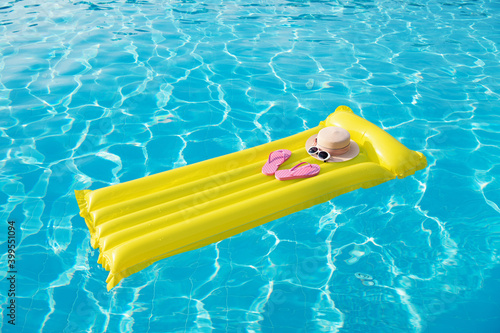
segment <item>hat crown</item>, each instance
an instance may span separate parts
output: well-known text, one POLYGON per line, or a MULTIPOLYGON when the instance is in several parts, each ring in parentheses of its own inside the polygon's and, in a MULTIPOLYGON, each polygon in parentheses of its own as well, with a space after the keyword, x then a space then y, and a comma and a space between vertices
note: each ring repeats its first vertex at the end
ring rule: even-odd
POLYGON ((324 128, 319 131, 317 138, 317 144, 322 147, 329 149, 338 149, 343 148, 349 145, 350 141, 350 135, 348 131, 340 127, 330 126, 324 128))

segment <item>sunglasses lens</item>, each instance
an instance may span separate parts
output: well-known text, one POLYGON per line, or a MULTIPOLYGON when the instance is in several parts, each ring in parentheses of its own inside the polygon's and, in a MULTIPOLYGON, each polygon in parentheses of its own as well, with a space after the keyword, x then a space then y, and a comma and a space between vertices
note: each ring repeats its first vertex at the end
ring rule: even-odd
POLYGON ((325 160, 329 158, 329 154, 327 152, 323 151, 322 151, 318 153, 318 157, 323 160, 325 160))
POLYGON ((316 147, 310 147, 308 151, 309 154, 314 154, 318 152, 318 148, 316 147))

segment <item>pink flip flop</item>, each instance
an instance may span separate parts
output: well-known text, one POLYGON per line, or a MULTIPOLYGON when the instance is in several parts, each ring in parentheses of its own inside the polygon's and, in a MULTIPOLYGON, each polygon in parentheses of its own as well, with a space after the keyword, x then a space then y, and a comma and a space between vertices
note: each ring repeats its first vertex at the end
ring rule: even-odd
POLYGON ((320 166, 316 164, 312 164, 307 162, 301 162, 293 167, 292 169, 282 170, 276 171, 275 175, 276 179, 281 180, 288 180, 300 178, 307 178, 315 176, 320 173, 320 166), (304 164, 308 164, 306 166, 298 167, 304 164))
POLYGON ((276 171, 282 163, 283 164, 291 155, 291 151, 286 149, 279 149, 281 150, 277 150, 270 153, 268 160, 264 166, 262 168, 262 173, 266 175, 274 175, 276 171))

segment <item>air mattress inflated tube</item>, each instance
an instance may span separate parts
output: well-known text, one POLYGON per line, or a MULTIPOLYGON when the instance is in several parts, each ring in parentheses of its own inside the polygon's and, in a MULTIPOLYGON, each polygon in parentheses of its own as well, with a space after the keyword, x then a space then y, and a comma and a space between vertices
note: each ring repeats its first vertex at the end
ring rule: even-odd
POLYGON ((344 193, 360 188, 368 188, 398 177, 403 178, 425 168, 427 163, 423 154, 408 149, 385 131, 373 124, 357 116, 347 106, 341 106, 317 127, 277 141, 216 158, 127 182, 92 191, 88 190, 75 191, 81 215, 85 220, 91 235, 91 246, 100 248, 99 263, 110 272, 106 282, 109 291, 124 278, 164 258, 205 246, 292 213, 329 200, 344 193), (347 129, 360 147, 360 154, 350 161, 339 163, 322 163, 309 156, 304 146, 307 139, 325 126, 338 126, 347 129), (261 170, 271 152, 280 149, 290 149, 293 156, 279 168, 284 170, 302 161, 320 164, 321 174, 311 178, 279 181, 273 177, 262 175, 261 170))

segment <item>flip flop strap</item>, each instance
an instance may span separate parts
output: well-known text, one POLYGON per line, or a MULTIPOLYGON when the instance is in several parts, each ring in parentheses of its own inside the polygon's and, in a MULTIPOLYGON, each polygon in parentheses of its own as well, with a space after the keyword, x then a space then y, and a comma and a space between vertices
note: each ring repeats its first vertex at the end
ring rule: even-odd
MULTIPOLYGON (((280 152, 282 154, 282 158, 285 159, 285 152, 282 150, 278 150, 274 152, 280 152)), ((271 153, 268 158, 268 162, 269 164, 271 163, 271 159, 272 153, 271 153)))
POLYGON ((294 173, 292 172, 294 171, 300 166, 304 164, 308 164, 311 165, 311 163, 307 162, 302 162, 296 165, 291 169, 290 168, 290 172, 294 173))

